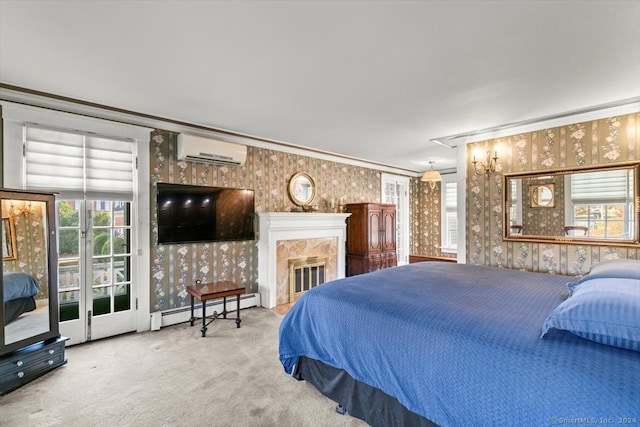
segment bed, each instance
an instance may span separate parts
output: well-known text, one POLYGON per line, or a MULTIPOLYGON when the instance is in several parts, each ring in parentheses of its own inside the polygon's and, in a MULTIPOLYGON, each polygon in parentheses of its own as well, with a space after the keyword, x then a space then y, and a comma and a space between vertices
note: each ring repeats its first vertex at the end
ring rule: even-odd
POLYGON ((310 383, 339 404, 338 409, 376 426, 547 425, 555 424, 638 423, 640 417, 640 261, 619 260, 580 279, 557 275, 439 262, 418 263, 337 280, 314 288, 304 294, 284 317, 280 327, 279 355, 285 372, 310 383), (613 297, 608 296, 612 287, 616 289, 613 297))
POLYGON ((35 297, 40 291, 40 286, 36 279, 27 273, 19 272, 8 272, 3 274, 3 293, 5 326, 16 319, 23 313, 33 311, 36 307, 35 297))

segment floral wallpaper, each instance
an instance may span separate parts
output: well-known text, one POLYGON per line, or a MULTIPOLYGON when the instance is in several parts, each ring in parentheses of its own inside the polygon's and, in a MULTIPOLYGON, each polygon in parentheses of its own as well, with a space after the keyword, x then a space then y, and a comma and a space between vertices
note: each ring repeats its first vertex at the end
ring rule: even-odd
POLYGON ((8 272, 26 272, 35 278, 40 283, 40 291, 34 299, 48 299, 48 272, 46 235, 45 204, 41 202, 32 202, 26 205, 24 201, 18 200, 13 201, 5 199, 2 202, 2 217, 12 217, 16 234, 16 249, 17 259, 3 261, 3 271, 8 272))
POLYGON ((284 212, 296 207, 289 199, 287 190, 289 180, 296 172, 307 172, 316 180, 317 194, 315 202, 320 212, 329 212, 329 201, 342 199, 345 203, 360 202, 380 202, 381 188, 381 171, 262 148, 248 146, 246 162, 243 167, 227 167, 181 161, 177 161, 177 133, 160 130, 152 132, 150 144, 151 204, 151 312, 186 306, 191 303, 185 288, 199 279, 205 282, 228 280, 243 284, 249 292, 257 292, 257 241, 164 245, 157 245, 157 220, 155 186, 159 182, 254 189, 256 212, 284 212))
POLYGON ((444 253, 440 250, 441 242, 441 234, 442 230, 441 225, 441 184, 437 183, 433 188, 426 182, 421 181, 420 177, 416 177, 411 180, 410 189, 410 254, 414 254, 454 258, 457 256, 452 253, 444 253))
POLYGON ((466 165, 468 173, 467 184, 467 263, 563 274, 578 275, 588 272, 592 265, 606 259, 625 258, 640 259, 640 249, 611 246, 589 246, 569 244, 544 244, 525 242, 503 242, 502 173, 511 172, 537 171, 567 166, 596 165, 638 160, 640 155, 640 112, 586 122, 477 142, 467 146, 467 160, 472 158, 474 152, 498 151, 500 158, 498 162, 498 174, 491 176, 475 175, 470 159, 466 165))
MULTIPOLYGON (((523 203, 522 224, 527 234, 560 236, 564 234, 565 205, 561 203, 554 203, 554 209, 532 207, 530 203, 523 203)), ((551 185, 548 187, 553 188, 554 201, 564 200, 564 178, 557 176, 553 177, 539 177, 533 182, 528 178, 522 180, 522 188, 527 189, 531 184, 540 185, 551 185)), ((524 194, 524 197, 530 197, 530 194, 524 194)))

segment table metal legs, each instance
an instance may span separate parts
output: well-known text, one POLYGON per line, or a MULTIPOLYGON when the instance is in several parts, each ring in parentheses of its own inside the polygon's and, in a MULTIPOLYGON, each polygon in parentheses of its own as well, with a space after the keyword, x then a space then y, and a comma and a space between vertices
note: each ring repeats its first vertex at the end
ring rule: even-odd
MULTIPOLYGON (((206 336, 207 327, 206 318, 207 320, 206 313, 206 300, 202 300, 202 326, 200 330, 202 334, 202 338, 206 336)), ((215 317, 211 320, 211 321, 215 320, 215 317)), ((214 317, 215 315, 216 314, 214 310, 214 317)))
MULTIPOLYGON (((227 319, 227 314, 228 313, 226 306, 226 297, 223 297, 223 310, 221 313, 217 313, 215 310, 209 318, 211 320, 207 323, 206 308, 206 300, 202 300, 202 326, 200 329, 203 338, 206 336, 207 326, 214 321, 221 315, 223 316, 223 319, 227 319)), ((237 297, 236 318, 234 319, 236 324, 237 328, 240 328, 241 321, 240 316, 240 293, 235 297, 237 297)), ((195 299, 193 295, 191 295, 191 309, 190 326, 194 326, 194 323, 196 319, 195 314, 195 299)))

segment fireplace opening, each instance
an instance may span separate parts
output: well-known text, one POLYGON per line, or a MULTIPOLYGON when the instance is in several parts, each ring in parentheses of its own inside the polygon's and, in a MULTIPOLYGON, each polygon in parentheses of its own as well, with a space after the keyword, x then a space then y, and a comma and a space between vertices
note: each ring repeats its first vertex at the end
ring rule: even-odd
POLYGON ((289 302, 293 303, 305 292, 316 286, 326 282, 328 258, 324 257, 315 256, 313 257, 308 257, 292 259, 288 259, 289 279, 289 302))

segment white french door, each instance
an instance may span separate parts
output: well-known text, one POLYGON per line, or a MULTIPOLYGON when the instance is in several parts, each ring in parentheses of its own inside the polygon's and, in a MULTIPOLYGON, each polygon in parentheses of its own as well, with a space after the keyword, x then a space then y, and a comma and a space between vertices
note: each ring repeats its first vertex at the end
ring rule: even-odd
POLYGON ((58 228, 60 329, 62 334, 70 339, 69 344, 80 343, 136 330, 134 292, 132 288, 131 225, 131 202, 107 200, 58 200, 56 212, 58 228))
POLYGON ((396 248, 398 265, 408 264, 409 248, 409 200, 408 196, 409 184, 409 178, 390 174, 382 174, 381 180, 382 196, 382 203, 391 204, 396 204, 396 248))
POLYGON ((69 338, 68 344, 80 343, 135 330, 136 316, 132 285, 132 205, 135 176, 135 143, 131 139, 100 135, 96 133, 45 126, 33 123, 24 123, 25 187, 57 191, 56 218, 58 232, 60 328, 61 333, 69 338))

